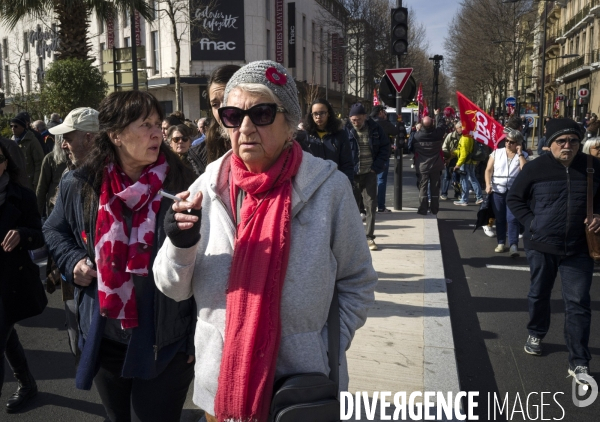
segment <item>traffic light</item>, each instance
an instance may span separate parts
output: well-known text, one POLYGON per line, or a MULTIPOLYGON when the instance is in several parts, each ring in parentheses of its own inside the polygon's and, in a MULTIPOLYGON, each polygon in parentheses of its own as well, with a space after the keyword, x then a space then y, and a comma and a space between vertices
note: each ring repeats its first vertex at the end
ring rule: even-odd
POLYGON ((408 9, 403 7, 391 8, 391 55, 402 55, 407 54, 408 44, 408 9))

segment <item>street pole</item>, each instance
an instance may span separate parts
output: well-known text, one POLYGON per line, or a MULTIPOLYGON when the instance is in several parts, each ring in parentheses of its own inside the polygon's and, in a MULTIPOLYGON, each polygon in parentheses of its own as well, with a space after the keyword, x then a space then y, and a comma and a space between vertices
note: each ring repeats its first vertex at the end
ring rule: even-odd
MULTIPOLYGON (((403 148, 396 148, 395 155, 394 180, 394 210, 402 210, 402 198, 403 194, 402 190, 403 180, 403 148)), ((396 91, 396 112, 397 116, 402 116, 402 98, 400 92, 396 91)), ((396 57, 396 67, 398 70, 401 66, 401 60, 399 54, 396 57)), ((396 7, 402 7, 402 0, 396 0, 396 7)))
POLYGON ((539 114, 538 123, 538 143, 541 138, 543 131, 544 110, 545 88, 545 55, 546 45, 547 23, 547 3, 544 3, 544 22, 543 39, 542 58, 541 81, 541 89, 539 114))

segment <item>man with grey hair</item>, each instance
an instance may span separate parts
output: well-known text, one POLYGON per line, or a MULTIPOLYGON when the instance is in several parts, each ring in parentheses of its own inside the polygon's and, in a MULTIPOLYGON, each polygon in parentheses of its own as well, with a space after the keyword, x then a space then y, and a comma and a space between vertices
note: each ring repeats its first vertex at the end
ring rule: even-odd
POLYGON ((47 125, 48 129, 52 128, 59 125, 61 123, 61 119, 59 114, 57 113, 52 113, 50 117, 50 120, 47 125))
MULTIPOLYGON (((81 165, 85 158, 87 152, 89 151, 94 138, 99 129, 98 111, 88 107, 84 107, 74 109, 67 115, 62 124, 56 126, 50 129, 50 133, 54 135, 62 135, 63 139, 62 144, 63 149, 67 151, 73 167, 77 167, 81 165)), ((61 281, 61 287, 65 304, 65 308, 67 321, 67 331, 72 352, 78 357, 78 329, 76 313, 77 305, 74 299, 74 288, 72 284, 61 281)))
POLYGON ((192 143, 192 146, 196 146, 200 144, 205 141, 206 137, 206 129, 208 125, 207 122, 207 118, 200 118, 197 123, 198 131, 198 138, 194 139, 192 143))
POLYGON ((43 120, 35 120, 31 125, 32 129, 41 135, 43 139, 42 147, 45 154, 52 152, 54 145, 54 137, 48 130, 46 124, 43 120))
POLYGON ((88 152, 95 135, 99 130, 98 115, 97 111, 88 107, 81 107, 73 110, 68 114, 63 123, 50 129, 50 133, 54 135, 63 135, 63 142, 68 150, 71 161, 75 166, 79 166, 84 159, 87 152, 88 152))

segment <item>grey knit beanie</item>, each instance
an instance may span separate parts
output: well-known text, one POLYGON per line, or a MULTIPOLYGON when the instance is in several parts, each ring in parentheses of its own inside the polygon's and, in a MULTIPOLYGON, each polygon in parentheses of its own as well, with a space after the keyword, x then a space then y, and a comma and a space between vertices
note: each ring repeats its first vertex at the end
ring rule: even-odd
POLYGON ((285 67, 278 63, 268 60, 261 60, 252 62, 244 66, 237 71, 227 83, 224 94, 224 104, 227 104, 227 100, 229 92, 238 85, 246 83, 262 84, 269 88, 279 99, 283 106, 296 122, 300 121, 302 117, 298 97, 297 89, 294 80, 285 67))

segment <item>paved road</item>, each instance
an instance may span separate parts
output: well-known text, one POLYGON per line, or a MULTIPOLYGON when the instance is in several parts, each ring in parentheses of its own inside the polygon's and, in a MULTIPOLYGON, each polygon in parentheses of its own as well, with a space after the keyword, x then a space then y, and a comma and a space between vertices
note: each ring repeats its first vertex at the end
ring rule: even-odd
MULTIPOLYGON (((105 412, 95 388, 90 391, 82 391, 75 388, 74 378, 75 374, 74 359, 70 351, 64 326, 65 319, 60 289, 48 296, 49 304, 45 311, 39 316, 25 320, 15 326, 24 347, 31 370, 37 381, 39 392, 38 396, 28 404, 26 409, 21 413, 9 415, 0 410, 0 421, 38 422, 43 421, 52 422, 56 421, 99 422, 105 421, 105 412)), ((5 381, 0 405, 4 406, 7 398, 16 390, 17 386, 7 363, 5 361, 5 381)), ((181 421, 188 422, 197 421, 201 415, 191 401, 191 387, 181 421)))
MULTIPOLYGON (((573 405, 571 397, 572 387, 571 379, 567 379, 568 355, 563 336, 564 308, 560 293, 561 282, 557 279, 552 296, 552 321, 550 331, 543 342, 544 352, 542 357, 528 356, 523 350, 527 334, 526 325, 528 321, 527 298, 529 283, 529 272, 508 267, 528 267, 521 244, 521 258, 513 259, 506 254, 495 254, 496 239, 485 236, 482 230, 472 233, 478 206, 458 207, 449 200, 443 201, 438 216, 445 276, 453 281, 448 286, 448 292, 461 389, 480 392, 480 420, 494 420, 493 407, 488 418, 488 393, 497 394, 501 403, 508 392, 510 412, 518 397, 522 401, 523 411, 527 412, 526 400, 529 393, 552 392, 544 396, 544 418, 560 418, 565 414, 564 420, 569 422, 597 420, 600 407, 600 398, 590 407, 578 408, 573 405), (563 393, 555 396, 562 409, 553 398, 553 393, 563 393), (488 264, 504 268, 488 268, 488 264)), ((591 292, 592 300, 592 328, 590 346, 592 355, 591 370, 598 377, 600 365, 600 277, 595 277, 591 292)), ((529 404, 529 420, 535 419, 536 405, 540 404, 540 394, 531 394, 529 404)), ((514 413, 512 420, 524 420, 522 413, 514 413)), ((504 411, 504 417, 497 413, 496 420, 510 420, 504 411)), ((522 410, 516 402, 516 411, 522 410)))

